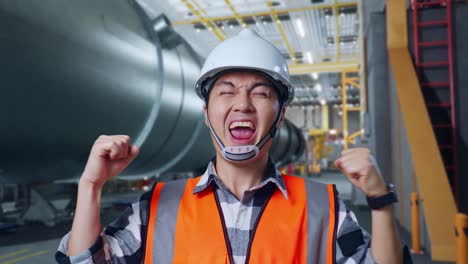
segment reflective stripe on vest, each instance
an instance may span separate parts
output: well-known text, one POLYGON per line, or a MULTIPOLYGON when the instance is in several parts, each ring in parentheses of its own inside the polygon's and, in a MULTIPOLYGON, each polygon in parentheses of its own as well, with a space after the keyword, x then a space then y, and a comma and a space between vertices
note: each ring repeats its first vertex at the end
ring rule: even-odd
MULTIPOLYGON (((262 214, 254 233, 246 263, 335 263, 335 247, 337 218, 336 191, 333 185, 328 185, 306 181, 302 178, 293 176, 283 175, 288 193, 287 201, 278 188, 273 194, 262 214)), ((153 191, 150 209, 144 264, 192 263, 230 263, 221 219, 211 187, 197 194, 192 193, 200 178, 196 178, 157 184, 153 191)))

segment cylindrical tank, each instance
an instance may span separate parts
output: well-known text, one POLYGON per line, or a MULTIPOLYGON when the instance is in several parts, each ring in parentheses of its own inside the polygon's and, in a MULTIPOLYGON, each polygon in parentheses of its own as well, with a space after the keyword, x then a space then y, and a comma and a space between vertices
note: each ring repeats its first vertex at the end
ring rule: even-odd
POLYGON ((272 146, 270 150, 270 154, 272 158, 277 166, 281 166, 286 164, 297 160, 301 157, 305 150, 305 141, 303 136, 301 130, 296 127, 293 123, 286 119, 285 119, 281 128, 277 133, 273 140, 272 146))
MULTIPOLYGON (((203 168, 214 153, 209 133, 204 123, 202 111, 204 103, 195 95, 194 86, 202 64, 199 57, 184 40, 180 39, 172 47, 164 44, 168 38, 161 39, 153 20, 148 19, 135 2, 123 0, 84 0, 69 2, 49 0, 36 1, 0 1, 0 8, 0 121, 0 176, 3 181, 19 183, 49 182, 58 179, 78 177, 81 173, 94 140, 101 134, 129 134, 140 148, 140 156, 122 173, 122 177, 135 177, 152 176, 168 171, 191 171, 203 168)), ((279 133, 286 141, 275 139, 277 145, 303 142, 302 137, 292 140, 288 136, 295 136, 288 123, 279 133)), ((286 152, 273 156, 278 161, 291 160, 297 152, 286 152)))

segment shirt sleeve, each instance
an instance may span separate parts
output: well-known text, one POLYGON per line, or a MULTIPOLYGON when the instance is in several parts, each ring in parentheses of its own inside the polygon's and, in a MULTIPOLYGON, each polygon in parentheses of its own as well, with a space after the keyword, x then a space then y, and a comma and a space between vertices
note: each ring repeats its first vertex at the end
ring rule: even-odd
MULTIPOLYGON (((348 209, 340 197, 339 202, 339 217, 336 246, 336 263, 353 264, 361 263, 365 264, 376 263, 371 254, 370 246, 371 246, 371 235, 363 229, 358 223, 357 219, 354 213, 348 209)), ((413 264, 407 245, 403 246, 403 264, 413 264)))
POLYGON ((336 263, 366 263, 364 264, 376 263, 371 254, 370 247, 371 237, 358 223, 357 219, 353 212, 348 209, 341 198, 339 200, 338 220, 336 246, 336 263))
POLYGON ((142 234, 146 234, 148 218, 147 217, 151 192, 147 192, 141 196, 138 200, 134 202, 125 210, 123 214, 107 226, 97 239, 93 246, 77 255, 68 257, 68 249, 69 233, 62 238, 55 257, 57 262, 61 264, 102 264, 117 263, 121 264, 128 263, 143 263, 143 253, 142 234))

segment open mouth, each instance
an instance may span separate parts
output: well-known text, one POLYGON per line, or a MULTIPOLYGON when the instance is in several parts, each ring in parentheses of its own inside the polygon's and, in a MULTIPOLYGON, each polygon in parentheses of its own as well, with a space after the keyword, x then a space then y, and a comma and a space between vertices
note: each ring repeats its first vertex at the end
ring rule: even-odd
POLYGON ((235 121, 230 124, 229 129, 231 135, 234 139, 241 140, 247 140, 251 139, 254 135, 256 130, 255 125, 250 121, 235 121))

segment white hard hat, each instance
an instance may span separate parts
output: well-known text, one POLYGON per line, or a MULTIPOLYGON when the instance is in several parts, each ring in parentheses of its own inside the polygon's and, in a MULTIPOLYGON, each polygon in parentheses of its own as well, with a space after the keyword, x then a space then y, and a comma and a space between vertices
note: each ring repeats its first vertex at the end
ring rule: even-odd
POLYGON ((229 70, 241 69, 258 71, 264 73, 272 80, 284 102, 285 106, 294 98, 294 90, 290 80, 287 63, 279 51, 274 45, 262 38, 252 29, 247 28, 242 30, 236 35, 224 41, 212 50, 205 61, 199 78, 196 84, 196 92, 200 98, 206 99, 212 84, 209 80, 218 76, 222 72, 229 70))

